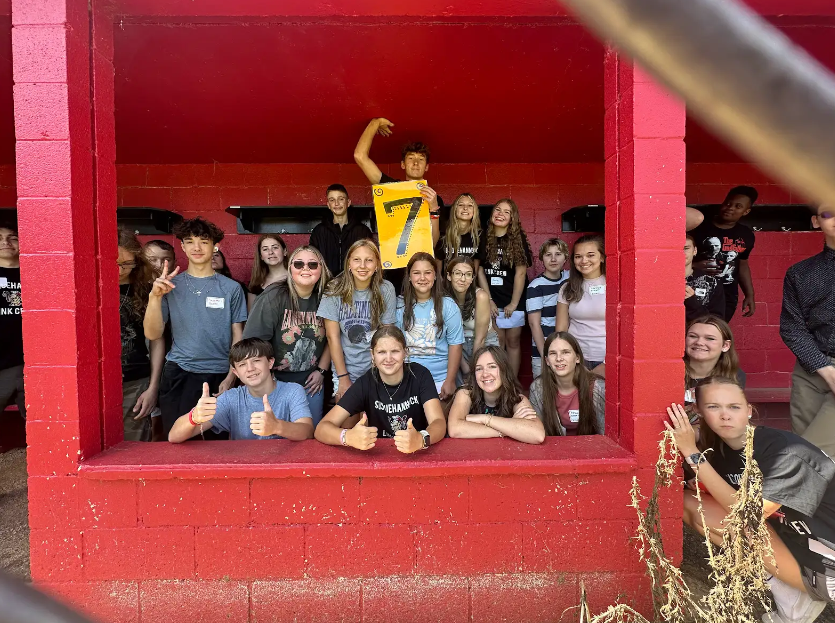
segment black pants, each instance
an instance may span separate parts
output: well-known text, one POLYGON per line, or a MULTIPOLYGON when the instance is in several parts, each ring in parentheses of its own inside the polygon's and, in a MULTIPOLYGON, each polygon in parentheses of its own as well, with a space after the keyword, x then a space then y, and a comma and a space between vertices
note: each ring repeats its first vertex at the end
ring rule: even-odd
MULTIPOLYGON (((175 363, 169 361, 165 363, 160 384, 159 403, 164 432, 166 438, 177 419, 195 407, 202 394, 204 381, 208 383, 211 392, 216 393, 220 384, 226 377, 228 373, 205 374, 188 372, 175 363)), ((228 439, 227 432, 220 435, 207 431, 204 435, 206 439, 228 439)))
POLYGON ((725 297, 725 321, 729 323, 736 312, 739 296, 739 286, 737 283, 723 285, 725 297))

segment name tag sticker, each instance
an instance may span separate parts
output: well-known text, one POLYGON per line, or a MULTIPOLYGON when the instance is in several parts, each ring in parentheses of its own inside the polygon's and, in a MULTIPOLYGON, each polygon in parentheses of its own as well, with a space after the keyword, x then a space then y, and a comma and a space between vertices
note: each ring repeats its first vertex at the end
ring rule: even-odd
POLYGON ((0 287, 4 288, 8 286, 8 279, 4 277, 0 277, 0 287))
POLYGON ((568 411, 569 417, 569 421, 572 423, 578 423, 579 421, 579 411, 580 410, 572 409, 568 411))
POLYGON ((590 295, 605 295, 606 289, 606 285, 594 285, 590 286, 588 291, 590 295))
POLYGON ((499 286, 503 285, 503 278, 501 277, 492 276, 490 281, 490 285, 495 286, 499 286))
POLYGON ((694 290, 695 294, 695 295, 701 298, 702 297, 706 297, 707 293, 706 289, 702 288, 698 288, 694 290))
POLYGON ((206 297, 206 307, 212 309, 224 309, 225 301, 223 297, 206 297))

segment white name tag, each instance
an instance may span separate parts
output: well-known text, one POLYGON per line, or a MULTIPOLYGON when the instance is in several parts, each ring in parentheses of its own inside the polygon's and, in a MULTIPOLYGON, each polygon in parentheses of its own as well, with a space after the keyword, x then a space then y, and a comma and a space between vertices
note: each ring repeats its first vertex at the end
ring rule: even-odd
POLYGON ((580 410, 572 409, 568 411, 569 417, 569 421, 572 423, 578 423, 579 421, 579 411, 580 410))
POLYGON ((224 309, 225 301, 223 297, 206 297, 206 307, 213 309, 224 309))
POLYGON ((705 297, 707 293, 706 289, 702 288, 698 288, 694 290, 695 294, 695 295, 701 298, 701 297, 705 297))
POLYGON ((492 276, 490 281, 490 285, 495 286, 499 286, 503 285, 503 278, 501 277, 492 276))
POLYGON ((593 285, 595 286, 590 286, 588 291, 590 295, 601 295, 605 294, 606 290, 606 285, 593 285))
POLYGON ((8 279, 4 277, 0 277, 0 287, 2 287, 4 288, 8 286, 8 279))

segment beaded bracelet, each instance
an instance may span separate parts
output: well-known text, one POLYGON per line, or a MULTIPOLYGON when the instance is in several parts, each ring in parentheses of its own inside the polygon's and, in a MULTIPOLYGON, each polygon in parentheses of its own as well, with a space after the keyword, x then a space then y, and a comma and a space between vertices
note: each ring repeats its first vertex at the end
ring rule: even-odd
POLYGON ((340 439, 341 445, 346 446, 347 446, 347 429, 342 429, 341 433, 340 434, 340 439))

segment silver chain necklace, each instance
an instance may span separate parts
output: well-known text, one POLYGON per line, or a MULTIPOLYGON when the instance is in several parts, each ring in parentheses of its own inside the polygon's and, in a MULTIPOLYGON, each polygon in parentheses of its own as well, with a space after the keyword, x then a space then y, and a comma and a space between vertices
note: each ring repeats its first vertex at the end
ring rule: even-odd
MULTIPOLYGON (((188 273, 186 271, 185 278, 186 284, 189 290, 194 294, 198 296, 203 294, 202 290, 197 290, 193 287, 191 283, 191 279, 188 273)), ((208 294, 217 282, 217 273, 214 271, 212 277, 214 281, 210 284, 208 289, 206 290, 206 294, 208 294)))
POLYGON ((403 376, 401 379, 393 393, 389 393, 387 384, 380 378, 382 384, 385 390, 391 401, 393 401, 393 396, 396 395, 399 390, 405 376, 405 370, 403 376))

